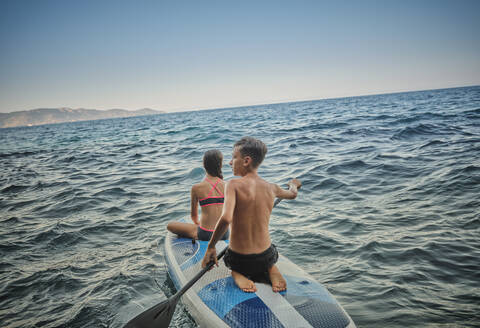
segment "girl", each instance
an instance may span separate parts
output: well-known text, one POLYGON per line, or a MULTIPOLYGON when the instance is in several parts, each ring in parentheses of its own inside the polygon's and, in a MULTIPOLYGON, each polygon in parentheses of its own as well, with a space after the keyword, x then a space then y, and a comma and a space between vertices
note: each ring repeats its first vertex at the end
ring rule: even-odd
MULTIPOLYGON (((223 181, 222 168, 223 154, 217 150, 208 150, 203 157, 203 163, 206 174, 205 179, 199 183, 194 185, 191 190, 191 218, 194 223, 174 222, 170 222, 167 226, 168 230, 182 237, 209 241, 215 228, 216 224, 220 217, 222 211, 224 200, 224 192, 225 182, 223 181), (198 218, 198 204, 201 208, 201 214, 200 221, 198 218)), ((229 235, 228 229, 221 239, 228 239, 229 235)))

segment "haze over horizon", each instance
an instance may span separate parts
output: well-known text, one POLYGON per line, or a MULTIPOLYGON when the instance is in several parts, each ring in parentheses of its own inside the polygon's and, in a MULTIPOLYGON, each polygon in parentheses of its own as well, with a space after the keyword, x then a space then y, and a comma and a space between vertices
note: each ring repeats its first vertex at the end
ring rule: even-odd
POLYGON ((150 108, 172 112, 219 108, 432 89, 480 85, 480 38, 479 1, 392 1, 288 2, 282 1, 255 3, 196 2, 122 1, 6 1, 0 2, 0 112, 11 112, 42 108, 82 108, 103 109, 120 108, 130 110, 150 108))
POLYGON ((120 110, 126 110, 131 112, 145 110, 153 110, 162 113, 188 112, 192 111, 211 110, 220 109, 239 108, 253 106, 272 105, 285 103, 304 102, 325 100, 332 99, 337 99, 368 96, 382 95, 413 92, 430 91, 446 89, 450 89, 474 87, 479 85, 468 85, 466 86, 455 86, 444 88, 427 89, 417 90, 410 90, 398 91, 382 93, 373 93, 357 95, 347 95, 339 97, 314 98, 310 99, 303 99, 289 100, 266 103, 252 103, 229 106, 187 109, 174 111, 163 110, 159 110, 154 108, 133 108, 129 109, 121 108, 105 108, 101 109, 95 108, 88 108, 80 107, 76 108, 68 107, 48 107, 35 108, 20 110, 13 112, 0 112, 1 113, 12 114, 17 112, 34 111, 44 109, 54 109, 83 110, 91 110, 106 111, 119 109, 120 110))

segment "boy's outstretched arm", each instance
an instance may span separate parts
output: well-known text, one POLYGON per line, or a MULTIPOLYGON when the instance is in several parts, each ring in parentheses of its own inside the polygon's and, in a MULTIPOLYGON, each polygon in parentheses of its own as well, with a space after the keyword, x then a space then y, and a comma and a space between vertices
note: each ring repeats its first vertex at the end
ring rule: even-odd
POLYGON ((277 185, 274 185, 274 190, 275 196, 276 198, 285 199, 294 199, 296 198, 298 193, 298 189, 300 189, 302 185, 299 179, 292 179, 288 184, 290 189, 286 190, 277 185))
POLYGON ((218 264, 215 245, 223 236, 227 231, 229 226, 232 221, 236 201, 234 184, 230 180, 227 184, 225 188, 224 200, 224 204, 221 216, 217 223, 206 252, 204 257, 202 261, 202 267, 206 267, 208 263, 214 261, 218 267, 218 264))

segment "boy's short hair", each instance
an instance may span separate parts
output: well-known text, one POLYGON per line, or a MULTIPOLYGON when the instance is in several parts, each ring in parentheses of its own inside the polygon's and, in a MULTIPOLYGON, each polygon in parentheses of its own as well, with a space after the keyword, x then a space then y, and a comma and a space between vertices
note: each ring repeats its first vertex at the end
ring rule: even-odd
POLYGON ((234 148, 237 147, 243 157, 247 156, 251 157, 253 167, 256 168, 261 164, 264 159, 267 152, 267 146, 261 141, 252 137, 243 137, 234 144, 234 148))

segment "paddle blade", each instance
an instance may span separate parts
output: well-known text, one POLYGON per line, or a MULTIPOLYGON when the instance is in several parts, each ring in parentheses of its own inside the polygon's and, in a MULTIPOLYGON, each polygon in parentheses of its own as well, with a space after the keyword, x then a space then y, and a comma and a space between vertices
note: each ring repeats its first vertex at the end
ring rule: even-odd
POLYGON ((174 297, 173 299, 168 299, 158 304, 143 312, 128 322, 123 328, 168 328, 174 313, 175 309, 178 299, 174 297))

